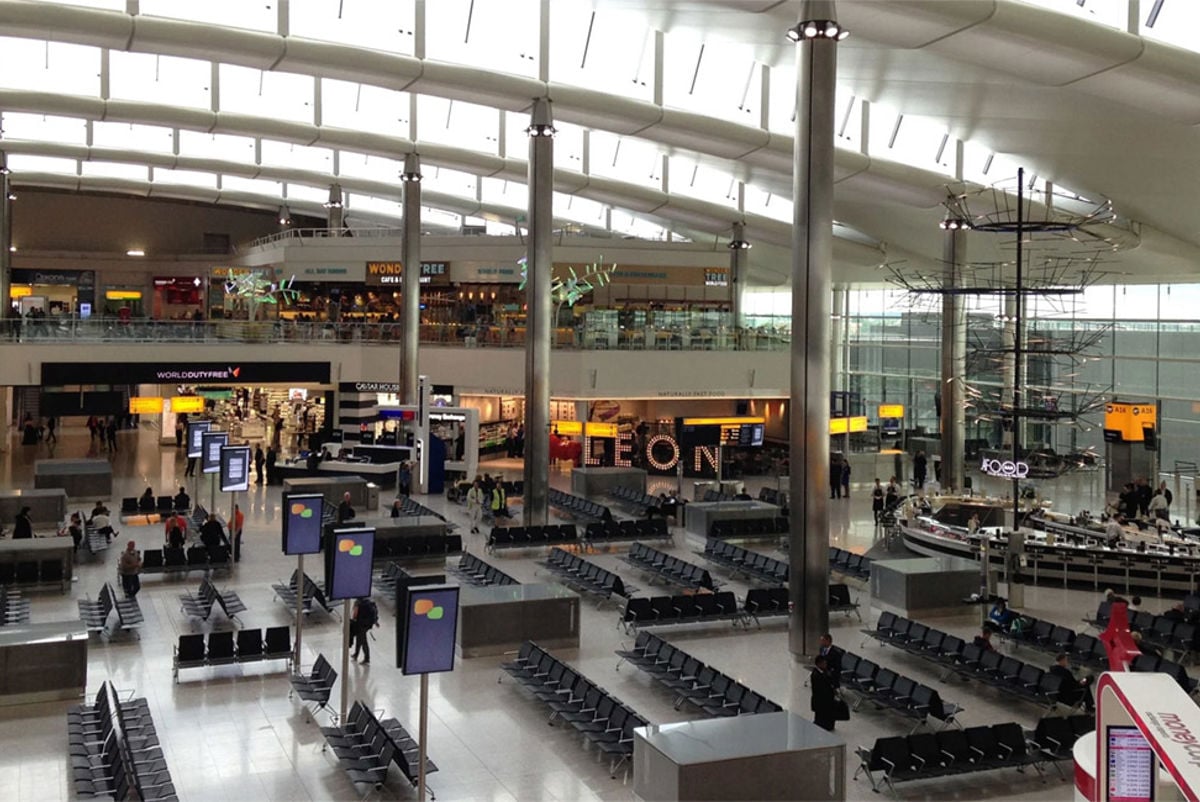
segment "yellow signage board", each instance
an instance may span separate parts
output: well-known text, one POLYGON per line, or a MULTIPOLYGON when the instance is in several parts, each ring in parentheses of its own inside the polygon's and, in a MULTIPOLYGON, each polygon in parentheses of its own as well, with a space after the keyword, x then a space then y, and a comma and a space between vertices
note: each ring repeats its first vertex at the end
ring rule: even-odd
POLYGON ((585 423, 580 421, 553 421, 551 432, 563 436, 582 436, 586 432, 587 437, 610 438, 617 438, 619 426, 614 423, 589 422, 585 423))
POLYGON ((177 414, 184 413, 203 413, 205 400, 202 396, 178 396, 170 399, 170 403, 171 411, 177 414))
POLYGON ((610 423, 588 422, 585 428, 586 433, 588 437, 609 438, 616 438, 618 435, 618 424, 610 423))
POLYGON ((830 435, 846 434, 849 430, 849 418, 831 418, 829 431, 830 435))
POLYGON ((682 419, 683 425, 729 425, 758 424, 765 423, 765 417, 750 417, 742 416, 740 417, 686 417, 682 419))
POLYGON ((1156 428, 1157 409, 1155 404, 1110 402, 1106 404, 1103 428, 1120 432, 1122 440, 1129 442, 1144 442, 1144 428, 1156 428))
POLYGON ((164 400, 162 397, 130 397, 129 402, 129 414, 156 414, 163 412, 164 400))
POLYGON ((863 432, 867 431, 868 425, 868 420, 866 416, 855 416, 849 418, 849 432, 853 433, 858 432, 863 432))
POLYGON ((878 408, 878 417, 881 419, 896 419, 903 418, 905 413, 905 408, 903 404, 881 404, 878 408))

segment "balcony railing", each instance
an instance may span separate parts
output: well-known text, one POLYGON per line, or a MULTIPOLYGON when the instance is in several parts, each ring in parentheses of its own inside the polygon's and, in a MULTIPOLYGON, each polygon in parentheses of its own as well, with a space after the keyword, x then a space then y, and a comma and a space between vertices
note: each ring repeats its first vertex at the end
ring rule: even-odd
MULTIPOLYGON (((193 321, 127 320, 94 317, 86 319, 47 318, 40 321, 8 319, 0 321, 0 342, 39 344, 66 343, 293 343, 306 345, 393 345, 402 339, 402 328, 398 323, 302 321, 251 321, 237 320, 193 321)), ((552 347, 567 350, 775 351, 790 348, 790 331, 780 326, 745 327, 741 329, 638 326, 600 330, 557 328, 552 347)), ((421 344, 473 348, 519 348, 525 345, 525 329, 520 326, 436 324, 423 324, 420 328, 421 344)))

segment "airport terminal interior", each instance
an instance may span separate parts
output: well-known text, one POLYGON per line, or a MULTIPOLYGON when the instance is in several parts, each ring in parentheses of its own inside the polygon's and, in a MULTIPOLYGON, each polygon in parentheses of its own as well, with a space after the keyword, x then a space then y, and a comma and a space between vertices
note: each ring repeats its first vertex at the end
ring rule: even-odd
MULTIPOLYGON (((453 671, 428 674, 427 797, 444 800, 771 798, 1088 799, 1070 744, 1093 737, 1089 694, 1060 698, 1051 667, 1065 650, 1069 676, 1095 680, 1108 664, 1099 638, 1123 599, 1143 652, 1131 668, 1172 677, 1188 711, 1195 707, 1200 526, 1200 233, 1195 136, 1200 119, 1200 8, 1191 0, 553 0, 212 0, 0 0, 0 296, 0 588, 0 793, 5 799, 416 800, 421 680, 399 667, 395 577, 445 577, 463 590, 453 671), (296 660, 296 557, 280 547, 302 486, 324 494, 329 515, 347 487, 358 525, 376 528, 370 661, 343 662, 344 610, 321 554, 307 558, 306 611, 296 660), (812 508, 828 526, 829 633, 845 672, 819 675, 795 647, 794 589, 816 571, 794 552, 812 508), (831 205, 827 304, 805 300, 797 233, 808 192, 831 205), (828 102, 833 188, 795 184, 795 144, 814 137, 804 102, 828 102), (790 372, 798 365, 829 375, 829 432, 805 430, 790 372), (549 523, 575 530, 524 528, 526 465, 549 465, 549 523), (813 763, 763 763, 755 722, 791 721, 783 746, 813 763), (483 473, 504 489, 511 517, 470 514, 467 489, 483 473), (827 440, 831 459, 806 466, 806 499, 794 499, 789 446, 827 440), (173 545, 170 517, 181 489, 224 530, 201 539, 202 514, 173 545), (811 721, 832 677, 850 711, 830 736, 811 721), (480 621, 513 600, 568 606, 568 617, 510 613, 480 621), (707 775, 708 796, 673 785, 735 755, 745 761, 707 775), (120 558, 129 543, 142 557, 140 589, 130 595, 120 558), (811 337, 794 310, 828 315, 827 344, 811 337), (833 49, 836 72, 806 72, 803 55, 833 49), (530 639, 555 657, 525 665, 530 639), (423 377, 419 397, 405 386, 414 363, 423 377), (899 748, 908 773, 879 756, 899 748)), ((1126 799, 1188 798, 1152 767, 1124 786, 1126 799)))

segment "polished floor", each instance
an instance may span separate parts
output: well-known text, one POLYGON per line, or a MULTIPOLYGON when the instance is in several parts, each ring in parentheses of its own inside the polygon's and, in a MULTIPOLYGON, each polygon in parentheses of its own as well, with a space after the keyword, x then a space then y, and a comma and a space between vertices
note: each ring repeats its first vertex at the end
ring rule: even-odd
MULTIPOLYGON (((89 658, 89 691, 105 680, 148 699, 179 796, 184 800, 355 800, 368 790, 351 785, 331 754, 322 752, 320 733, 298 701, 288 699, 288 682, 278 663, 187 670, 177 685, 171 678, 171 652, 179 634, 198 631, 180 612, 177 595, 198 585, 198 578, 183 580, 146 577, 139 598, 147 620, 140 636, 92 637, 89 658)), ((499 658, 462 660, 453 673, 431 676, 429 753, 440 769, 428 781, 438 800, 624 800, 633 798, 632 779, 609 777, 608 766, 571 731, 547 726, 544 708, 510 682, 497 683, 499 658)), ((786 624, 779 619, 749 632, 723 625, 672 629, 667 637, 798 714, 808 716, 807 671, 788 656, 786 624)), ((65 703, 0 708, 0 799, 27 801, 74 797, 66 751, 65 703)), ((247 517, 244 558, 229 577, 218 576, 217 586, 238 592, 250 610, 240 617, 248 627, 290 623, 289 611, 273 597, 270 584, 289 576, 295 561, 279 553, 279 488, 254 487, 240 498, 247 517)), ((683 720, 695 714, 673 710, 670 696, 628 664, 618 671, 613 650, 629 640, 616 626, 617 611, 584 602, 581 649, 560 654, 655 723, 683 720)), ((392 604, 381 600, 382 626, 376 630, 372 665, 352 664, 349 678, 351 699, 363 699, 417 731, 418 681, 395 669, 392 604)), ((1073 786, 1051 767, 1046 773, 1003 771, 899 786, 903 798, 1070 800, 1073 786)), ((162 493, 182 483, 183 459, 175 447, 158 445, 157 431, 145 427, 119 435, 119 450, 111 456, 117 478, 113 497, 139 495, 147 485, 162 493)), ((944 697, 967 707, 960 720, 967 725, 1016 720, 1031 728, 1040 713, 1035 706, 1009 702, 993 692, 953 680, 939 686, 944 697)), ((866 779, 851 780, 856 764, 852 749, 884 735, 907 733, 912 722, 866 707, 837 729, 847 743, 847 799, 874 799, 866 779)), ((856 589, 866 624, 838 615, 831 624, 837 643, 930 684, 938 680, 922 661, 876 645, 864 645, 859 629, 874 620, 865 588, 856 589)), ((115 580, 115 549, 102 562, 82 562, 70 595, 32 594, 34 622, 76 618, 76 599, 95 594, 105 580, 115 580)), ((864 484, 849 501, 832 501, 835 544, 861 551, 878 547, 864 484)), ((1025 596, 1029 613, 1081 628, 1080 617, 1095 606, 1096 594, 1036 587, 1025 596)), ((337 620, 314 612, 304 630, 305 667, 321 652, 340 668, 341 626, 337 620)), ((32 461, 49 456, 47 446, 20 446, 13 438, 0 458, 0 483, 5 487, 32 487, 32 461)), ((488 558, 522 581, 550 581, 535 563, 542 555, 523 553, 488 558)), ((1081 475, 1064 480, 1058 492, 1074 506, 1089 504, 1098 479, 1081 475)), ((120 543, 133 538, 141 548, 161 546, 162 527, 121 526, 120 543)), ((67 428, 53 456, 82 456, 88 451, 87 432, 67 428)), ((394 768, 382 799, 413 799, 417 795, 394 768)), ((646 581, 611 552, 594 559, 645 588, 646 581)), ((439 497, 422 501, 465 524, 465 511, 439 497)), ((678 531, 674 551, 684 556, 703 545, 678 531)), ((970 635, 974 621, 968 616, 946 622, 946 628, 970 635)), ((520 467, 503 461, 484 465, 516 479, 520 467)), ((208 477, 202 477, 189 488, 202 501, 209 499, 208 477)), ((482 553, 483 535, 465 535, 469 550, 482 553)), ((555 472, 554 484, 566 488, 570 476, 555 472)), ((1167 600, 1147 600, 1147 609, 1169 607, 1167 600)), ((729 586, 742 597, 747 586, 735 580, 729 586)), ((230 626, 217 614, 215 627, 230 626)), ((90 509, 92 499, 73 505, 90 509)), ((217 505, 229 508, 227 495, 217 505)))

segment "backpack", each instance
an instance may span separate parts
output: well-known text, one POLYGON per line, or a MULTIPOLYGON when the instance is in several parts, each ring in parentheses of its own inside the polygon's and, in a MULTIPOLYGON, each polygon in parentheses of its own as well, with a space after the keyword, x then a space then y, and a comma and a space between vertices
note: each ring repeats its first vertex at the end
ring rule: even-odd
POLYGON ((378 621, 378 610, 376 604, 371 600, 367 599, 359 602, 358 622, 365 630, 375 626, 378 621))

